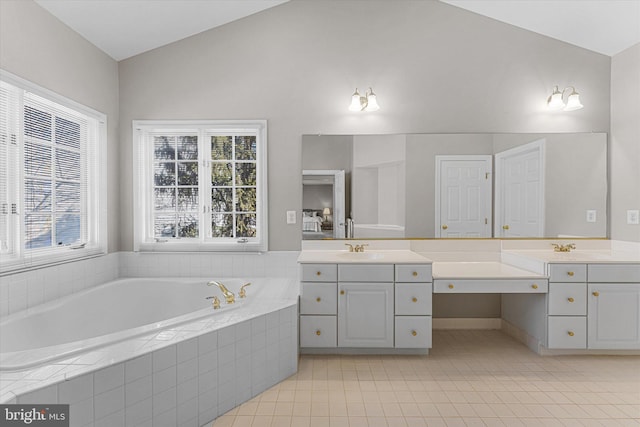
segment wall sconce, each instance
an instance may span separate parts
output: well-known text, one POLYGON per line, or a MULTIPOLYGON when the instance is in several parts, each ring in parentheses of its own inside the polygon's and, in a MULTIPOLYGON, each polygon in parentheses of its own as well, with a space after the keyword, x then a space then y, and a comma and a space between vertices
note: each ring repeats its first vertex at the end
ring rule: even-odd
POLYGON ((377 99, 375 94, 370 87, 366 92, 364 96, 360 95, 357 88, 352 96, 352 99, 349 108, 350 111, 376 111, 380 108, 377 102, 377 99))
POLYGON ((556 111, 562 110, 567 111, 572 111, 584 108, 579 99, 579 94, 573 86, 566 87, 562 92, 559 91, 559 87, 556 85, 552 93, 548 98, 547 102, 549 110, 556 111), (568 96, 566 105, 563 99, 565 92, 571 89, 571 92, 568 96))

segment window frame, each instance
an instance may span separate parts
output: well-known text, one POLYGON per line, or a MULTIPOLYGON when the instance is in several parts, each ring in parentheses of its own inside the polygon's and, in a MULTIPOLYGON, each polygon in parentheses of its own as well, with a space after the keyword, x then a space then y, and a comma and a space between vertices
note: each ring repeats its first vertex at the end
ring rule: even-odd
POLYGON ((209 251, 238 252, 264 252, 268 250, 268 210, 267 187, 267 120, 133 120, 132 124, 133 136, 133 201, 135 199, 133 237, 133 251, 138 252, 205 252, 209 251), (228 134, 237 135, 248 132, 256 136, 256 219, 257 237, 244 242, 242 238, 219 238, 207 237, 204 233, 210 230, 203 220, 210 218, 211 211, 203 212, 204 207, 211 205, 204 198, 211 197, 210 166, 213 162, 210 158, 210 144, 207 139, 214 134, 228 134), (198 207, 200 232, 198 239, 184 238, 174 238, 162 239, 153 237, 154 190, 153 175, 153 147, 150 141, 150 135, 159 133, 196 133, 198 137, 198 166, 199 176, 209 180, 206 184, 199 181, 198 207), (203 189, 209 190, 208 195, 203 189), (203 149, 208 144, 209 149, 203 149))
POLYGON ((0 80, 14 88, 18 97, 18 127, 15 131, 17 144, 13 167, 16 173, 8 178, 9 204, 16 202, 19 217, 9 220, 14 224, 10 229, 9 243, 13 241, 14 252, 4 253, 0 257, 0 274, 16 273, 21 271, 83 259, 106 254, 108 237, 107 222, 108 213, 107 208, 107 116, 100 112, 6 71, 0 68, 0 80), (92 137, 87 140, 81 165, 86 168, 86 193, 81 203, 81 215, 86 215, 87 227, 87 239, 75 245, 54 246, 50 248, 27 249, 25 241, 25 168, 24 161, 26 142, 24 127, 25 102, 25 96, 29 93, 41 98, 47 103, 57 104, 56 108, 67 109, 85 116, 92 122, 89 131, 92 137))

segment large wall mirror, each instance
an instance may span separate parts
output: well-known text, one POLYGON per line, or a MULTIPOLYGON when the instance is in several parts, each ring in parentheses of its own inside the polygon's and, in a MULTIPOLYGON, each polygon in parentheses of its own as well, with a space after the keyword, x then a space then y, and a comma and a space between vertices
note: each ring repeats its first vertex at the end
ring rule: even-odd
POLYGON ((303 239, 344 238, 345 218, 352 218, 354 225, 354 238, 450 238, 607 237, 607 134, 601 133, 524 134, 477 134, 324 135, 302 135, 303 199, 303 239))

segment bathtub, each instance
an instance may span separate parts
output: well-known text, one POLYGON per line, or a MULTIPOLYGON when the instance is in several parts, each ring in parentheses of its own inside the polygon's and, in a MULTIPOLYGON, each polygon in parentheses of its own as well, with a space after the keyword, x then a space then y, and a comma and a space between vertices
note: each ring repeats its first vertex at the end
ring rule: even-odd
MULTIPOLYGON (((0 319, 0 403, 69 403, 73 419, 74 409, 97 405, 103 393, 124 392, 129 380, 138 382, 143 375, 154 381, 148 397, 151 425, 180 425, 189 414, 195 414, 195 424, 202 425, 297 371, 297 307, 298 285, 294 279, 260 278, 223 278, 219 280, 236 295, 236 303, 227 305, 218 287, 206 285, 212 278, 137 278, 116 280, 0 319), (164 385, 169 377, 174 391, 167 399, 165 390, 158 391, 156 376, 168 368, 173 373, 162 376, 164 385), (179 411, 180 406, 187 404, 178 392, 188 385, 195 391, 188 393, 191 411, 179 411), (98 385, 102 378, 118 378, 116 390, 106 390, 98 385), (91 384, 83 393, 65 393, 72 384, 91 384), (246 288, 247 298, 238 298, 239 288, 246 283, 252 283, 246 288), (221 307, 216 311, 212 306, 211 295, 219 296, 221 307), (161 395, 158 412, 153 405, 161 395), (188 370, 180 368, 181 364, 190 365, 188 370)), ((122 405, 97 413, 77 424, 124 425, 129 409, 140 411, 140 402, 109 397, 109 401, 119 401, 122 405)), ((86 413, 84 409, 76 409, 76 413, 86 413)), ((138 414, 136 420, 146 418, 138 414)))
MULTIPOLYGON (((246 288, 249 299, 236 297, 235 304, 226 304, 220 290, 214 286, 206 286, 209 280, 202 278, 144 279, 120 279, 65 298, 38 306, 33 309, 4 318, 0 323, 0 370, 12 370, 30 368, 138 336, 174 327, 183 323, 214 315, 220 315, 239 308, 252 298, 259 298, 263 290, 259 283, 246 288), (205 298, 216 294, 221 301, 220 309, 213 310, 211 300, 205 298)), ((221 281, 226 287, 237 295, 241 285, 252 282, 247 279, 233 279, 221 281)))

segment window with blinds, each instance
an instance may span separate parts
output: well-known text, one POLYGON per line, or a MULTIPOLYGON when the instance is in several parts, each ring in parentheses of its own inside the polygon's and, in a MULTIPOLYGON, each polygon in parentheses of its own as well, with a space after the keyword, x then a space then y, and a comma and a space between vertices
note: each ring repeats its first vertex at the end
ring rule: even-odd
POLYGON ((135 121, 134 126, 134 140, 136 144, 134 163, 138 172, 134 184, 134 193, 140 206, 134 221, 136 250, 206 250, 265 251, 267 246, 266 216, 266 121, 206 121, 202 122, 184 121, 135 121))
POLYGON ((76 258, 104 251, 104 215, 99 215, 101 196, 100 170, 102 166, 97 161, 98 141, 104 133, 104 116, 4 72, 0 81, 0 249, 2 270, 9 270, 76 258))

